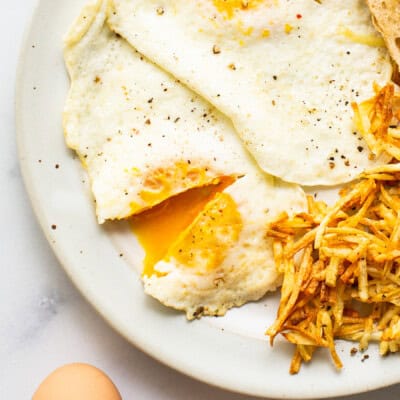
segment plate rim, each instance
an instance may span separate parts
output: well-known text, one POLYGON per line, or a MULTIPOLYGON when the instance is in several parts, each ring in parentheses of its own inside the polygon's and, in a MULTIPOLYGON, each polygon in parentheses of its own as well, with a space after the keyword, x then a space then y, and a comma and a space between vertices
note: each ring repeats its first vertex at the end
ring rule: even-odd
MULTIPOLYGON (((36 0, 30 19, 26 25, 19 53, 17 66, 15 92, 15 116, 18 159, 24 184, 32 209, 46 239, 63 269, 80 293, 93 308, 110 326, 128 342, 159 362, 185 375, 214 387, 232 392, 259 397, 272 396, 288 399, 315 399, 326 398, 363 393, 393 385, 400 382, 400 378, 388 379, 370 387, 363 388, 355 385, 351 390, 338 389, 323 394, 319 389, 312 389, 303 397, 291 394, 287 395, 281 390, 262 391, 252 390, 246 385, 241 385, 238 381, 234 387, 228 386, 226 380, 211 377, 194 368, 190 370, 186 369, 186 364, 171 358, 164 354, 160 355, 157 351, 157 347, 144 342, 130 332, 128 333, 125 327, 120 326, 105 310, 100 307, 95 295, 86 291, 78 276, 74 275, 67 261, 68 257, 53 239, 53 233, 49 225, 45 223, 47 218, 45 211, 40 203, 40 195, 32 177, 31 166, 25 157, 26 151, 26 130, 24 122, 23 100, 26 95, 26 74, 28 54, 31 46, 29 38, 34 34, 36 22, 47 0, 36 0)), ((83 4, 88 1, 78 0, 83 4)), ((293 378, 288 374, 289 380, 293 378)), ((80 13, 78 8, 76 14, 80 13)), ((342 374, 347 373, 343 370, 342 374)))

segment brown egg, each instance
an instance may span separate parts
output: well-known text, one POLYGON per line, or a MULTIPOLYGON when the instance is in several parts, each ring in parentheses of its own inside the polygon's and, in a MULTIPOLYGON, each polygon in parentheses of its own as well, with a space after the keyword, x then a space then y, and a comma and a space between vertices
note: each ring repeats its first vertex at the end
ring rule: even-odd
POLYGON ((98 369, 88 364, 75 363, 66 365, 57 369, 48 376, 41 384, 33 396, 32 400, 122 400, 118 390, 108 376, 98 369))

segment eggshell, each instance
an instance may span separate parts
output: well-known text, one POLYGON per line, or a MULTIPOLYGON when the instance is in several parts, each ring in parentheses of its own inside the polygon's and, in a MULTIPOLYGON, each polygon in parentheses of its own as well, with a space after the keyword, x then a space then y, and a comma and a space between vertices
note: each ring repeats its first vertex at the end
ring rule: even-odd
POLYGON ((118 390, 107 375, 97 368, 87 364, 78 363, 74 363, 60 367, 50 374, 41 384, 33 396, 32 400, 122 400, 118 390))

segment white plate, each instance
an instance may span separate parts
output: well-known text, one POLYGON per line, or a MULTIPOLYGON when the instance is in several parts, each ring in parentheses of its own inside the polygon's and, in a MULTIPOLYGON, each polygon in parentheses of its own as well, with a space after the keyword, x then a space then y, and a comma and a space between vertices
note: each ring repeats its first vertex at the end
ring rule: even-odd
POLYGON ((60 261, 73 281, 84 295, 112 326, 128 340, 158 360, 186 374, 211 384, 234 391, 255 395, 284 398, 321 398, 362 392, 400 382, 398 356, 381 359, 375 346, 368 349, 369 359, 362 362, 362 355, 350 356, 351 343, 339 343, 338 349, 345 366, 340 373, 336 372, 326 353, 321 351, 309 366, 304 366, 298 376, 289 376, 288 370, 293 348, 280 341, 272 350, 262 333, 274 317, 277 303, 276 296, 233 310, 224 318, 208 318, 189 323, 185 320, 184 315, 165 308, 143 294, 139 276, 132 264, 138 263, 141 254, 130 232, 121 235, 122 228, 115 229, 115 225, 106 229, 99 227, 96 222, 91 198, 79 163, 64 145, 61 123, 61 114, 68 87, 68 81, 62 57, 62 36, 79 12, 85 0, 41 0, 34 15, 21 55, 17 92, 17 123, 20 161, 26 185, 35 211, 46 235, 60 261))

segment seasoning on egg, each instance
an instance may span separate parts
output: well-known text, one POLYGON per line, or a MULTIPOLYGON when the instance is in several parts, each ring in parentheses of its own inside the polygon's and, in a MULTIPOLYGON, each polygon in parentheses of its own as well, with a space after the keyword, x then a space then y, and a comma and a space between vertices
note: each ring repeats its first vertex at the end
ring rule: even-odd
POLYGON ((213 53, 216 54, 220 54, 221 52, 221 50, 218 45, 214 45, 212 51, 213 49, 213 53))

